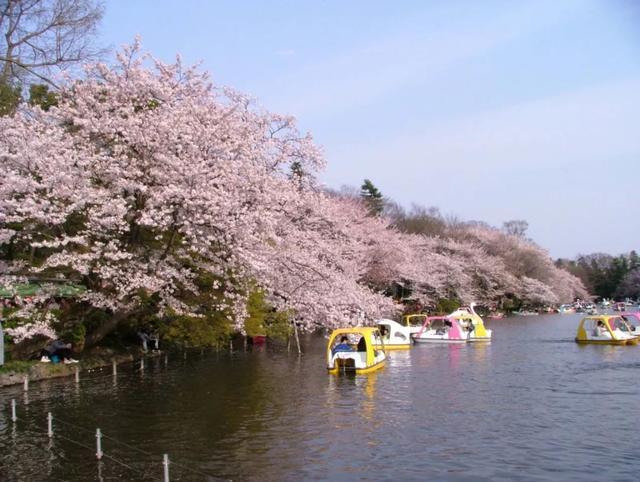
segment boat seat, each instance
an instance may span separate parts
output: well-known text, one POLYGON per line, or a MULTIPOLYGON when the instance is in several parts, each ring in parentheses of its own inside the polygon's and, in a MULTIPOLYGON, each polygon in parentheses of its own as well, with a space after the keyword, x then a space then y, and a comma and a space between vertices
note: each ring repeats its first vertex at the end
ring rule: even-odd
POLYGON ((366 367, 366 352, 350 351, 352 352, 338 352, 333 355, 332 360, 334 364, 336 359, 353 359, 357 368, 362 368, 366 367))

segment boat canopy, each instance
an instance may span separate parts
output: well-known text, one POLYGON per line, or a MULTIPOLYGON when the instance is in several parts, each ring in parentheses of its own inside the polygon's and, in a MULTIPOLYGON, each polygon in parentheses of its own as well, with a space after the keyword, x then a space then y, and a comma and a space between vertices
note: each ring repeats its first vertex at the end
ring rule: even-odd
POLYGON ((327 346, 327 360, 332 360, 332 350, 343 335, 349 338, 359 337, 357 351, 366 351, 366 366, 372 366, 375 364, 376 352, 374 345, 379 345, 384 346, 378 327, 354 327, 352 328, 342 328, 334 330, 330 335, 327 346))
POLYGON ((419 314, 409 314, 403 316, 403 321, 406 326, 418 326, 418 327, 423 325, 424 321, 429 315, 425 313, 421 313, 419 314))

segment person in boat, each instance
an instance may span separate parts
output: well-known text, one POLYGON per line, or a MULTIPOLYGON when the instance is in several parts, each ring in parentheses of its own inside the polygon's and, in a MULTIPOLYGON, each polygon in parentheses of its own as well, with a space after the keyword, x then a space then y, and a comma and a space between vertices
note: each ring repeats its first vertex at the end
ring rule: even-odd
POLYGON ((357 347, 357 351, 360 352, 366 352, 366 341, 364 336, 362 336, 358 342, 357 347))
POLYGON ((348 337, 345 335, 343 335, 340 340, 340 343, 333 347, 332 351, 332 355, 338 352, 345 352, 352 351, 352 349, 351 345, 349 345, 348 341, 348 337))
POLYGON ((449 320, 445 320, 444 323, 444 325, 438 328, 437 327, 436 334, 441 335, 442 335, 448 332, 448 331, 452 326, 452 322, 449 320))
POLYGON ((602 320, 599 320, 596 325, 595 329, 594 330, 594 336, 603 336, 606 332, 605 326, 602 320))

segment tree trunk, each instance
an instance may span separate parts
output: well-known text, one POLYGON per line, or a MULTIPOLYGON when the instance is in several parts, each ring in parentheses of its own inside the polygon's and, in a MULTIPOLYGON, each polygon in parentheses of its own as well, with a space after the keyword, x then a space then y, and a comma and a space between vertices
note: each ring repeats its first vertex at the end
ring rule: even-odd
POLYGON ((119 324, 126 316, 122 315, 114 315, 106 321, 101 324, 96 329, 89 333, 85 337, 85 343, 84 345, 85 349, 94 346, 116 329, 119 324))

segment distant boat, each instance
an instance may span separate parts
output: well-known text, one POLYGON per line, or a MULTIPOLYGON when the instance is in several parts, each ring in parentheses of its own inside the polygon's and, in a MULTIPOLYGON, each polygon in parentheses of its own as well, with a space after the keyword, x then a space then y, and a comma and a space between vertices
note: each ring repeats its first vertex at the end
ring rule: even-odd
POLYGON ((626 311, 626 304, 623 302, 613 303, 612 309, 615 311, 623 312, 626 311))
POLYGON ((520 316, 537 316, 540 314, 537 312, 525 310, 519 310, 521 311, 516 311, 512 313, 513 315, 520 316))
POLYGON ((566 314, 575 313, 576 309, 571 305, 565 304, 558 306, 558 313, 562 314, 566 314))

